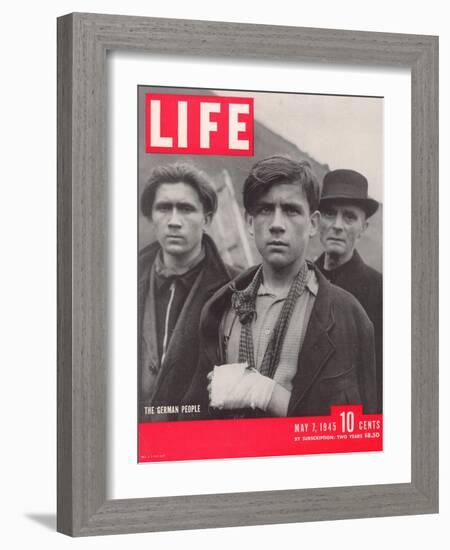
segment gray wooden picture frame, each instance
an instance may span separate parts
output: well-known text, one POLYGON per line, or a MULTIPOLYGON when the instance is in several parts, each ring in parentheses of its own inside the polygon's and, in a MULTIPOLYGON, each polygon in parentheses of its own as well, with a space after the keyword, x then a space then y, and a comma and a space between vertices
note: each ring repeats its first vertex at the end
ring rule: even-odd
POLYGON ((57 530, 73 536, 221 527, 429 513, 438 512, 438 37, 428 36, 150 18, 75 13, 58 18, 58 431, 57 530), (411 69, 412 117, 411 143, 412 151, 412 328, 412 416, 411 483, 395 484, 116 500, 107 500, 107 438, 108 292, 108 188, 106 146, 106 53, 112 50, 131 50, 153 54, 208 56, 279 61, 402 67, 411 69))

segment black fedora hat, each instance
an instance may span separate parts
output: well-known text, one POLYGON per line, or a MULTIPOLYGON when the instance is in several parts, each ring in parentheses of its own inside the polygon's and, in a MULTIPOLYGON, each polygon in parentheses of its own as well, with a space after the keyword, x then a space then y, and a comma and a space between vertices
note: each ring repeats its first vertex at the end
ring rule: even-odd
POLYGON ((325 176, 323 182, 319 208, 329 201, 349 202, 360 206, 365 212, 367 218, 375 213, 378 208, 379 204, 376 200, 368 197, 368 183, 366 178, 361 174, 353 170, 347 169, 339 169, 328 172, 325 176))

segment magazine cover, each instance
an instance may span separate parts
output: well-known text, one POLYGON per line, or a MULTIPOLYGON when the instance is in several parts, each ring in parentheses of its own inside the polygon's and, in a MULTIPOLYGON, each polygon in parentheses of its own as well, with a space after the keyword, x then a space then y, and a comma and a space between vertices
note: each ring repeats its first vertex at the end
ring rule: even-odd
POLYGON ((138 462, 383 451, 382 403, 383 399, 382 285, 383 139, 383 98, 264 91, 218 90, 138 86, 138 366, 138 462))

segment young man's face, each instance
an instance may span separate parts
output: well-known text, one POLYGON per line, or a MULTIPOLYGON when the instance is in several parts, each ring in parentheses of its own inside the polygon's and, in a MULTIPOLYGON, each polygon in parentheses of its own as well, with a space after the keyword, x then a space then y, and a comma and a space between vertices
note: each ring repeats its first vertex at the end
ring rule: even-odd
POLYGON ((180 181, 179 183, 162 183, 157 190, 152 210, 152 224, 159 242, 165 254, 175 257, 179 261, 190 261, 200 252, 203 230, 210 224, 211 214, 205 214, 198 194, 194 188, 180 181))
POLYGON ((356 205, 351 203, 335 203, 327 201, 320 209, 321 216, 319 225, 320 239, 325 252, 329 255, 339 258, 341 263, 348 261, 352 257, 354 249, 359 239, 367 227, 366 215, 363 209, 356 205))
POLYGON ((258 200, 251 214, 245 214, 250 234, 254 236, 255 242, 265 264, 278 271, 288 267, 300 268, 306 257, 306 252, 310 237, 316 233, 319 212, 311 213, 307 199, 300 184, 294 183, 280 183, 272 186, 267 193, 258 200))

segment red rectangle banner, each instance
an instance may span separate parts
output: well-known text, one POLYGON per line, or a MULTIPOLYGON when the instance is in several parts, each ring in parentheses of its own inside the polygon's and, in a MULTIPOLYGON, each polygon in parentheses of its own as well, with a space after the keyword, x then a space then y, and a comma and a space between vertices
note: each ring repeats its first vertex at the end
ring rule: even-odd
POLYGON ((253 156, 254 145, 253 134, 253 98, 164 94, 146 93, 145 98, 145 140, 147 153, 253 156))
POLYGON ((361 406, 332 406, 330 416, 248 419, 230 420, 183 421, 177 422, 139 423, 139 462, 148 462, 246 457, 339 453, 378 451, 383 451, 382 414, 364 415, 361 406))

